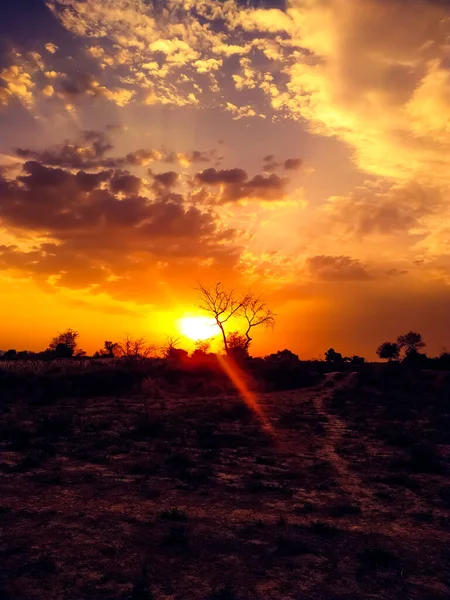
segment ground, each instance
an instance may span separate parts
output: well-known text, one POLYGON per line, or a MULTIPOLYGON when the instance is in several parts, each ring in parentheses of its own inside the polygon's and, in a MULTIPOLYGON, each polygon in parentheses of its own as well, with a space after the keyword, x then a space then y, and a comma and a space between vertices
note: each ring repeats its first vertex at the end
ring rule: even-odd
POLYGON ((2 435, 0 516, 2 521, 0 589, 4 600, 126 600, 275 600, 376 598, 405 600, 450 598, 450 536, 448 464, 450 408, 441 399, 422 407, 391 406, 375 384, 361 382, 357 373, 331 374, 318 386, 306 389, 257 395, 266 417, 261 422, 238 396, 198 397, 159 397, 143 393, 122 397, 8 403, 3 409, 0 426, 2 435))

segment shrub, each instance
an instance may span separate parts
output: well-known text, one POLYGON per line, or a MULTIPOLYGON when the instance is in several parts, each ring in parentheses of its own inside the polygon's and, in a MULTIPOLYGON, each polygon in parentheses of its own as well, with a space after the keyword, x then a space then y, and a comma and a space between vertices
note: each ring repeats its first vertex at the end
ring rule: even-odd
POLYGON ((160 513, 160 517, 165 520, 174 521, 187 521, 188 518, 186 513, 183 511, 177 508, 171 508, 166 510, 165 510, 160 513))

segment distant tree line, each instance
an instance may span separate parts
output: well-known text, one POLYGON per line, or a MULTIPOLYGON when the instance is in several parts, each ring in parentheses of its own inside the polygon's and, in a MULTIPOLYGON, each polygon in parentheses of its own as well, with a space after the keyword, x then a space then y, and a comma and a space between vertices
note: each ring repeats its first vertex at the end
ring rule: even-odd
MULTIPOLYGON (((190 354, 180 346, 180 338, 169 337, 164 346, 160 347, 148 343, 145 338, 126 336, 122 341, 114 342, 107 339, 101 348, 92 355, 92 359, 127 359, 131 361, 149 358, 162 358, 179 363, 188 358, 200 360, 211 355, 211 340, 203 340, 196 342, 193 350, 190 354)), ((398 337, 395 342, 386 341, 377 348, 378 357, 391 363, 399 362, 421 366, 439 366, 443 368, 450 368, 450 353, 444 350, 438 357, 430 358, 422 351, 426 345, 420 333, 411 331, 398 337)), ((82 359, 87 357, 86 352, 79 347, 79 332, 70 328, 52 338, 47 348, 41 352, 19 351, 12 349, 0 353, 0 360, 29 360, 82 359)), ((250 358, 248 337, 236 330, 226 334, 226 353, 241 363, 250 358)), ((323 362, 336 369, 365 365, 365 358, 358 355, 346 356, 330 347, 325 353, 325 358, 323 362)), ((284 364, 301 362, 297 355, 286 349, 264 357, 277 364, 284 364)), ((302 361, 306 362, 321 362, 319 361, 302 361)))
MULTIPOLYGON (((259 296, 249 293, 240 296, 234 289, 228 290, 219 282, 213 288, 199 284, 197 290, 199 294, 199 307, 213 318, 219 329, 224 353, 238 361, 243 362, 250 358, 249 352, 254 331, 256 327, 274 328, 276 315, 259 296), (239 323, 240 331, 228 329, 231 323, 239 323)), ((124 358, 131 360, 159 357, 175 362, 181 362, 189 356, 187 351, 179 347, 179 338, 170 337, 163 348, 150 344, 142 337, 127 336, 121 341, 106 340, 101 348, 92 355, 93 359, 105 359, 124 358)), ((391 362, 401 362, 425 365, 431 361, 450 367, 450 353, 443 351, 438 358, 431 359, 421 351, 426 345, 420 333, 411 331, 397 337, 395 342, 387 341, 381 344, 376 351, 379 358, 391 362)), ((0 353, 0 359, 7 360, 36 359, 41 360, 64 359, 80 359, 86 356, 86 352, 79 347, 79 332, 70 328, 54 336, 45 350, 37 353, 12 349, 0 353)), ((358 355, 346 356, 330 347, 325 353, 325 363, 336 368, 343 368, 347 365, 357 367, 365 363, 364 357, 358 355)), ((196 344, 190 357, 199 360, 211 354, 211 340, 203 340, 196 344)), ((270 360, 276 363, 297 362, 299 357, 286 349, 269 356, 270 360)))

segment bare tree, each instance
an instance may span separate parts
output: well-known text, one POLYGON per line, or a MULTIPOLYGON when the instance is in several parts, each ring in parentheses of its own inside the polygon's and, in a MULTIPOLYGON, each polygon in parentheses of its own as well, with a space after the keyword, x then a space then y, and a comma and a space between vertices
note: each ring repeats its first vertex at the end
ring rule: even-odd
POLYGON ((122 342, 118 346, 119 353, 124 357, 137 359, 140 358, 147 358, 151 356, 155 351, 155 347, 148 344, 144 337, 134 338, 128 335, 127 335, 122 342))
POLYGON ((175 336, 167 336, 166 344, 162 348, 162 354, 164 358, 169 358, 177 353, 179 349, 180 338, 175 336))
POLYGON ((275 313, 267 308, 266 304, 262 301, 260 297, 253 297, 249 294, 242 308, 242 314, 247 323, 247 328, 245 332, 246 340, 245 348, 248 349, 252 340, 250 333, 253 328, 258 326, 262 326, 266 328, 272 327, 273 328, 275 324, 275 313))
POLYGON ((249 300, 248 296, 242 298, 237 295, 234 289, 228 291, 223 288, 221 282, 218 282, 214 288, 207 288, 200 284, 197 288, 201 295, 201 300, 199 307, 213 316, 221 332, 225 351, 228 355, 229 349, 225 326, 231 317, 236 316, 242 311, 243 307, 249 300))
POLYGON ((213 288, 207 288, 200 284, 197 289, 201 295, 201 300, 199 307, 210 314, 215 320, 221 332, 225 351, 228 355, 230 351, 229 341, 226 330, 226 324, 233 317, 244 319, 246 323, 245 338, 245 349, 247 352, 252 339, 250 335, 253 328, 258 326, 273 327, 275 320, 275 315, 260 298, 248 293, 242 296, 238 295, 234 289, 228 290, 224 289, 219 281, 213 288))

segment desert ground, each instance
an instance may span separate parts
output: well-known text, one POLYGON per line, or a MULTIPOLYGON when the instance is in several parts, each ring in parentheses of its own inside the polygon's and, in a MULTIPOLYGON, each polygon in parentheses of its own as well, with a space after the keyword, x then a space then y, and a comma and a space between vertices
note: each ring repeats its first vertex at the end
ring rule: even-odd
POLYGON ((439 599, 450 598, 450 486, 448 478, 450 431, 449 377, 444 373, 423 373, 397 379, 350 372, 327 375, 320 383, 309 388, 256 394, 263 415, 258 416, 237 393, 204 397, 144 392, 106 397, 7 400, 2 407, 0 426, 2 444, 0 517, 2 522, 0 587, 2 600, 266 600, 439 599))

